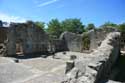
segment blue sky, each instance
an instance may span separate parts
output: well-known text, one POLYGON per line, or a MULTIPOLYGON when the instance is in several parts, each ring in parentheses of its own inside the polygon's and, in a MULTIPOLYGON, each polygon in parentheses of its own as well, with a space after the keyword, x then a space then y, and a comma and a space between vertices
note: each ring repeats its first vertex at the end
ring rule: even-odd
POLYGON ((43 21, 47 23, 50 20, 54 18, 58 18, 59 20, 63 20, 67 18, 80 18, 83 23, 84 24, 93 23, 97 26, 98 26, 108 21, 110 21, 116 23, 121 23, 125 22, 125 0, 0 0, 0 18, 1 20, 11 22, 9 21, 18 22, 23 22, 27 20, 39 21, 43 21))

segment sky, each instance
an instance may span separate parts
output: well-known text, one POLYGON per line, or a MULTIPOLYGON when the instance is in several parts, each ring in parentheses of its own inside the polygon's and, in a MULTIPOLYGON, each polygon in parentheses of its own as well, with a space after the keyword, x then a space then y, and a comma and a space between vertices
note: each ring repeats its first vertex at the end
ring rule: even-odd
POLYGON ((99 26, 104 23, 109 21, 115 23, 119 24, 125 22, 125 0, 0 0, 0 20, 10 22, 24 22, 27 20, 40 21, 44 21, 42 22, 48 23, 51 19, 55 19, 56 18, 60 20, 61 21, 65 19, 72 18, 80 18, 84 25, 86 25, 89 23, 93 23, 97 26, 99 26))

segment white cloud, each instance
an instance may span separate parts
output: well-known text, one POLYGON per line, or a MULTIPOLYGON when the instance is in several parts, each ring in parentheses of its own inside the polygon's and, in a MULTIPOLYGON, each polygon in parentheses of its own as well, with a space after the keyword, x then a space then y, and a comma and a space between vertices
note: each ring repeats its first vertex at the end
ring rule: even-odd
POLYGON ((26 19, 22 18, 18 16, 13 16, 3 13, 0 12, 0 20, 7 22, 22 22, 20 23, 25 22, 26 22, 26 19))
POLYGON ((46 2, 45 2, 38 5, 37 6, 37 7, 41 7, 49 5, 54 3, 60 0, 51 0, 46 2))

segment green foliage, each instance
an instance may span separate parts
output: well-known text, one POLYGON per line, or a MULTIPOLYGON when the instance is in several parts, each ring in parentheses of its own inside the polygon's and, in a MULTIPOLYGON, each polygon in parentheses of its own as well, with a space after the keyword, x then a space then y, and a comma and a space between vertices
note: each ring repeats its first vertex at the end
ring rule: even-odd
POLYGON ((119 24, 118 28, 121 32, 125 33, 125 23, 121 23, 123 24, 119 24))
POLYGON ((80 20, 80 19, 75 18, 73 19, 67 19, 63 21, 62 21, 61 25, 63 29, 63 31, 67 31, 76 33, 80 33, 84 32, 84 26, 80 20))
POLYGON ((35 26, 41 29, 44 29, 45 28, 45 24, 46 23, 37 21, 36 23, 35 21, 35 26))
POLYGON ((120 31, 125 33, 125 23, 120 24, 118 25, 111 22, 107 22, 101 26, 104 26, 102 27, 110 26, 116 28, 120 31))
POLYGON ((89 30, 95 29, 95 25, 92 23, 88 24, 88 26, 86 28, 87 32, 89 30))
POLYGON ((28 26, 33 27, 34 26, 43 30, 45 29, 44 26, 45 28, 45 23, 43 22, 38 22, 40 21, 34 22, 30 20, 29 19, 26 23, 28 26))
POLYGON ((48 23, 48 27, 47 31, 49 34, 50 35, 56 38, 58 38, 62 32, 61 23, 57 20, 59 19, 53 19, 48 23))
POLYGON ((56 37, 54 38, 58 38, 61 34, 62 32, 67 31, 76 33, 80 33, 84 32, 84 25, 82 25, 82 21, 81 23, 80 19, 79 19, 73 18, 75 19, 67 19, 61 22, 60 23, 58 19, 53 19, 48 23, 48 27, 47 31, 50 35, 56 37))
MULTIPOLYGON (((66 19, 61 22, 57 19, 53 19, 47 24, 48 26, 48 28, 45 28, 45 23, 43 22, 38 22, 40 21, 34 22, 30 20, 27 21, 26 24, 31 27, 34 25, 37 26, 37 27, 42 29, 47 32, 50 36, 55 38, 59 38, 59 36, 60 36, 62 32, 67 31, 75 33, 82 33, 89 30, 94 29, 96 29, 95 25, 93 23, 89 23, 86 28, 85 30, 84 28, 85 26, 83 25, 80 19, 74 18, 69 18, 71 19, 66 19)), ((100 28, 104 28, 110 26, 109 28, 112 27, 119 29, 119 31, 122 31, 120 32, 125 33, 125 23, 120 24, 118 25, 114 23, 107 21, 109 22, 105 22, 101 27, 100 25, 100 28)), ((88 48, 89 46, 89 40, 87 36, 83 38, 86 38, 84 39, 83 39, 85 48, 88 48)))
POLYGON ((90 46, 90 41, 89 37, 87 33, 85 33, 82 40, 83 41, 82 44, 83 45, 82 50, 89 50, 90 46))
POLYGON ((117 24, 110 22, 106 22, 101 26, 104 27, 109 26, 113 27, 117 27, 117 24))

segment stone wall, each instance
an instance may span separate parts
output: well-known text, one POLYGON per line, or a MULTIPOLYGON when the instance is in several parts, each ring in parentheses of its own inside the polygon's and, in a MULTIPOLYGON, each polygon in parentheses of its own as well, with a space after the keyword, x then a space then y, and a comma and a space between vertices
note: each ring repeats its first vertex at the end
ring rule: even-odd
POLYGON ((51 40, 51 50, 55 52, 66 51, 68 50, 66 45, 65 42, 65 41, 58 39, 55 39, 51 40))
MULTIPOLYGON (((116 32, 117 30, 117 29, 110 27, 106 27, 98 29, 97 29, 86 32, 85 32, 82 34, 78 34, 69 32, 65 32, 61 34, 60 39, 61 40, 65 42, 61 44, 66 47, 68 48, 64 50, 78 52, 84 52, 85 51, 84 47, 88 47, 90 48, 86 48, 91 51, 91 50, 96 49, 100 46, 102 41, 106 38, 107 34, 109 34, 111 32, 116 32), (89 40, 90 40, 90 43, 87 44, 91 44, 86 46, 85 45, 83 40, 85 35, 87 35, 89 40)), ((60 49, 62 49, 61 47, 60 49)))
POLYGON ((7 38, 7 33, 8 29, 4 27, 0 27, 0 56, 2 56, 6 55, 6 50, 7 38))
POLYGON ((118 58, 118 57, 120 53, 120 33, 118 32, 113 32, 109 34, 108 35, 98 48, 95 51, 88 55, 88 59, 87 57, 79 60, 80 59, 76 60, 75 61, 75 66, 71 71, 67 73, 67 80, 63 82, 66 83, 101 83, 107 79, 110 74, 111 69, 114 64, 118 58))
POLYGON ((7 55, 10 56, 15 55, 17 50, 16 45, 17 44, 19 44, 22 48, 23 53, 26 54, 42 53, 46 52, 48 47, 48 37, 46 33, 41 29, 37 27, 33 24, 19 23, 13 23, 15 24, 11 24, 9 28, 9 31, 7 35, 8 39, 7 48, 7 55))
POLYGON ((65 43, 65 47, 67 47, 67 50, 70 51, 80 52, 82 48, 82 36, 79 34, 77 34, 69 32, 65 32, 61 34, 60 39, 61 41, 62 39, 65 43))
POLYGON ((103 27, 103 28, 92 30, 88 32, 88 33, 90 40, 91 44, 90 42, 90 50, 96 49, 96 48, 100 46, 101 42, 104 40, 108 33, 116 31, 115 32, 118 30, 116 28, 110 27, 103 27))
POLYGON ((125 32, 121 33, 121 50, 124 51, 125 51, 125 33, 123 33, 125 32))
POLYGON ((6 48, 7 48, 5 43, 0 43, 0 57, 1 57, 5 56, 7 51, 6 48))
POLYGON ((0 27, 0 43, 2 43, 7 40, 7 31, 8 29, 4 27, 0 27))

